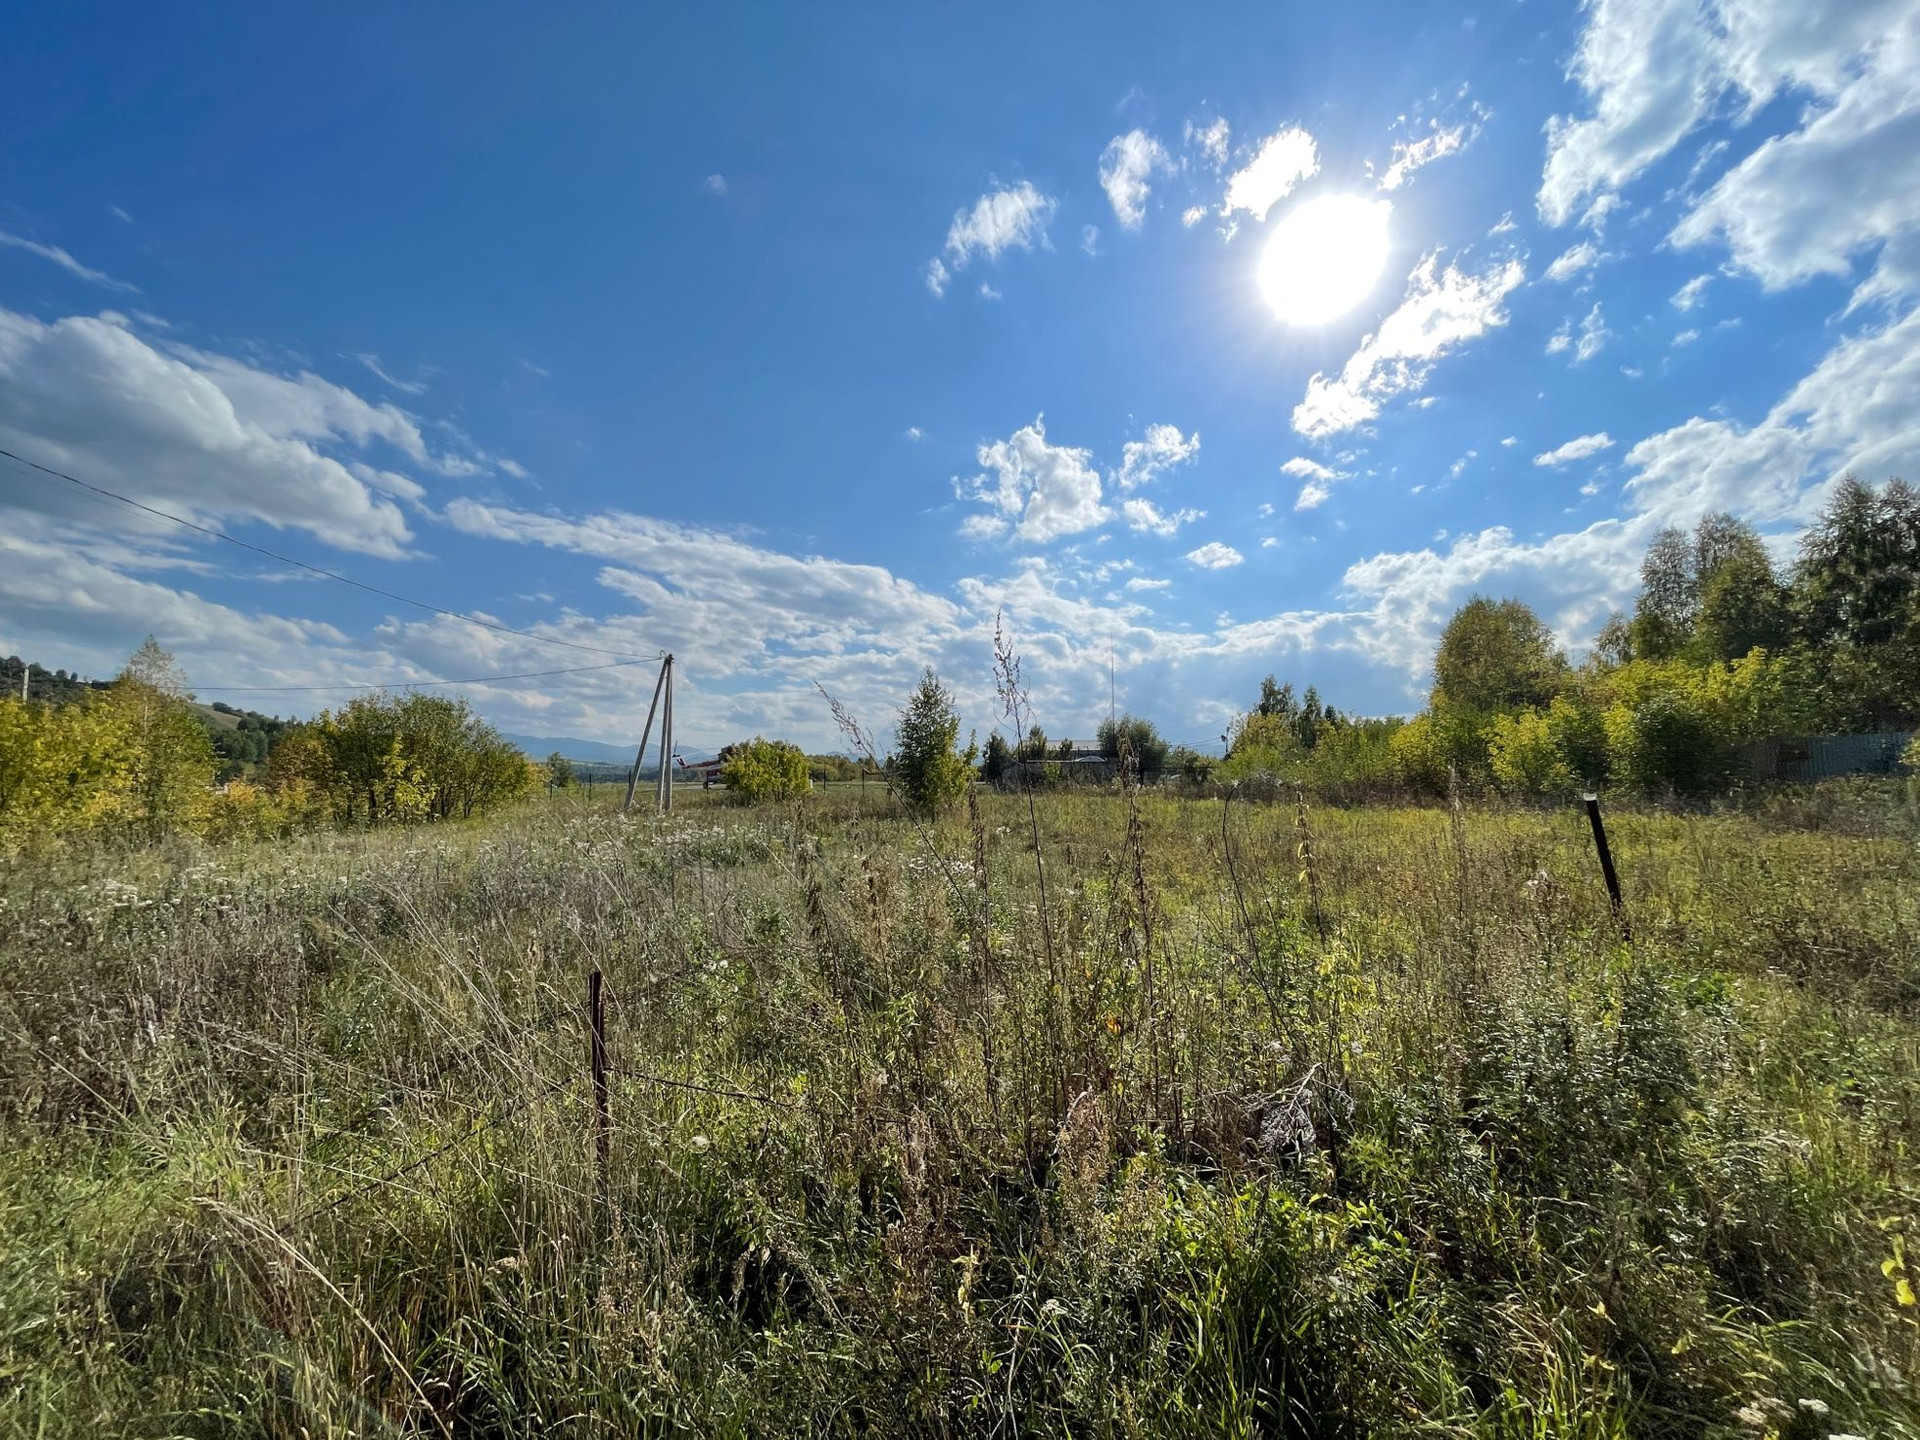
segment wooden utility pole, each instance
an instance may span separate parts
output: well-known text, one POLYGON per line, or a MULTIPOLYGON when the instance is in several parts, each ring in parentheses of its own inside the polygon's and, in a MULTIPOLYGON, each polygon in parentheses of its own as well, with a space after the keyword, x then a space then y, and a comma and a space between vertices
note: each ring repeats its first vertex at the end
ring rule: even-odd
POLYGON ((630 810, 635 796, 639 775, 644 762, 645 750, 652 731, 653 723, 666 682, 672 659, 670 655, 663 659, 647 718, 629 777, 623 812, 630 810))
POLYGON ((668 655, 664 664, 665 706, 662 715, 662 726, 659 757, 659 809, 662 814, 671 813, 673 779, 671 771, 673 736, 673 657, 668 655))

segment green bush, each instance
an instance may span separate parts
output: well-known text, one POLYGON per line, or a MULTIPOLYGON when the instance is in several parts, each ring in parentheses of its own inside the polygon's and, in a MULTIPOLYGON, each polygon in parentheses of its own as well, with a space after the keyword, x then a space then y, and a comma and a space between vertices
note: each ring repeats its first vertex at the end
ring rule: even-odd
POLYGON ((1557 795, 1572 789, 1577 778, 1559 748, 1548 714, 1538 710, 1525 710, 1494 717, 1490 731, 1490 762, 1495 781, 1503 790, 1524 795, 1557 795))
POLYGON ((722 778, 732 794, 745 803, 784 800, 809 793, 811 788, 808 758, 798 746, 786 741, 770 740, 757 736, 752 741, 730 747, 721 772, 722 778))
POLYGON ((1647 794, 1701 795, 1726 783, 1733 769, 1733 751, 1719 739, 1704 708, 1692 697, 1679 691, 1656 694, 1634 706, 1617 705, 1607 713, 1606 723, 1616 778, 1647 794))

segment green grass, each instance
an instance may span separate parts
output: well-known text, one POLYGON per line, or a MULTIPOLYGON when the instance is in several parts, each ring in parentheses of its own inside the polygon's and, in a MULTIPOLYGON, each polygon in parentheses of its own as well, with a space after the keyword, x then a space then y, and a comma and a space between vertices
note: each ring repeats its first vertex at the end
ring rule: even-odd
POLYGON ((1920 1331, 1899 1283, 1920 1284, 1920 828, 1897 789, 1828 790, 1722 816, 1613 815, 1634 941, 1621 943, 1578 811, 1312 810, 1152 795, 997 796, 923 831, 855 784, 774 810, 683 790, 671 821, 620 818, 612 792, 544 799, 484 825, 313 838, 255 849, 175 848, 15 867, 0 889, 0 1431, 19 1435, 839 1434, 1920 1436, 1920 1331), (590 969, 608 976, 613 1132, 604 1203, 594 1157, 583 1004, 590 969))

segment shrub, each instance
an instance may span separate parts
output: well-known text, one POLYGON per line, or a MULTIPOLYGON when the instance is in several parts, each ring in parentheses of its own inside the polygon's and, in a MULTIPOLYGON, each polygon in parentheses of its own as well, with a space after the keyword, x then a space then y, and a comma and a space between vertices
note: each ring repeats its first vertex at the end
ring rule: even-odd
POLYGON ((721 774, 731 793, 745 803, 758 803, 770 800, 784 800, 809 793, 811 786, 808 758, 799 747, 789 742, 756 736, 752 741, 730 747, 721 774))
POLYGON ((1526 710, 1495 716, 1490 729, 1490 762, 1494 779, 1503 790, 1524 795, 1561 794, 1573 788, 1577 778, 1559 748, 1547 713, 1537 710, 1526 710))
POLYGON ((1655 695, 1634 706, 1617 705, 1607 712, 1606 725, 1617 778, 1646 793, 1702 794, 1727 781, 1732 769, 1732 751, 1720 741, 1701 705, 1683 692, 1666 692, 1655 695))

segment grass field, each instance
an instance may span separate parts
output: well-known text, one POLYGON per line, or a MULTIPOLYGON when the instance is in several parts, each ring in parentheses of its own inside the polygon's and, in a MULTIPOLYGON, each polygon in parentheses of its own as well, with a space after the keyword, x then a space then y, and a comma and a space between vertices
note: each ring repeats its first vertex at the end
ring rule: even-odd
POLYGON ((892 812, 882 791, 843 787, 793 807, 745 810, 690 792, 671 821, 618 816, 609 791, 539 801, 486 824, 320 837, 253 849, 181 848, 14 867, 0 888, 0 1431, 18 1435, 793 1434, 1920 1436, 1920 844, 1913 799, 1898 789, 1830 791, 1719 817, 1617 813, 1610 821, 1633 937, 1622 943, 1579 810, 1330 809, 1116 794, 993 795, 929 828, 892 812), (597 1174, 584 1000, 593 968, 609 987, 611 1161, 597 1174))

